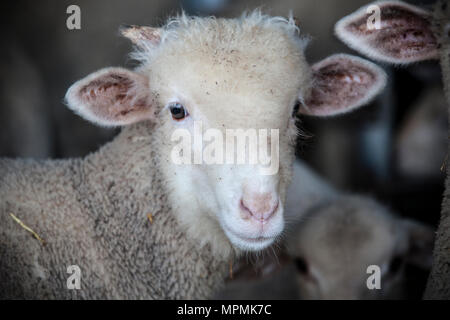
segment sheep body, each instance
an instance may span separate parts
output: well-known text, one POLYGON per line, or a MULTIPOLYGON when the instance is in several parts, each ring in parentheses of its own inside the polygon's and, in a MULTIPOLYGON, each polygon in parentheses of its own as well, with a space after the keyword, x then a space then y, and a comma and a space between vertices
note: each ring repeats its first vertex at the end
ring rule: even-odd
POLYGON ((147 140, 132 139, 137 136, 147 136, 152 128, 146 123, 125 128, 119 136, 96 152, 83 159, 43 161, 1 159, 0 164, 0 226, 0 278, 2 283, 1 298, 111 298, 146 299, 205 298, 209 296, 212 289, 219 287, 227 270, 228 264, 212 255, 209 247, 197 248, 195 243, 186 238, 168 207, 165 186, 158 171, 153 169, 158 160, 147 140), (69 290, 66 286, 69 265, 78 265, 81 270, 81 290, 69 290), (10 217, 11 212, 32 229, 46 242, 44 246, 10 217), (152 222, 148 220, 147 214, 152 214, 152 222))
MULTIPOLYGON (((171 143, 166 143, 171 132, 167 121, 154 121, 164 108, 153 98, 151 111, 145 110, 136 116, 152 120, 125 127, 119 136, 96 152, 83 159, 73 159, 58 161, 0 160, 0 281, 4 290, 0 294, 1 298, 126 298, 155 299, 206 298, 223 282, 235 251, 219 225, 204 208, 198 207, 190 192, 180 192, 187 184, 185 179, 177 177, 169 162, 171 143), (81 290, 68 290, 66 284, 68 278, 67 267, 77 264, 81 270, 81 290), (44 246, 13 219, 11 213, 45 240, 44 246), (180 198, 186 194, 183 204, 180 198)), ((167 75, 178 74, 177 79, 188 78, 184 90, 196 93, 197 104, 208 98, 210 92, 218 91, 227 96, 234 94, 252 100, 256 95, 253 91, 290 100, 298 94, 307 95, 309 69, 302 52, 306 43, 297 33, 298 29, 291 19, 271 18, 256 11, 237 19, 196 18, 182 15, 169 21, 164 28, 159 46, 152 47, 149 41, 133 54, 139 62, 140 81, 143 73, 152 73, 152 90, 157 92, 156 96, 166 96, 175 83, 165 83, 167 75), (304 68, 303 74, 293 73, 287 78, 286 65, 304 68), (192 61, 180 61, 179 56, 191 53, 192 61), (279 93, 287 87, 292 91, 287 99, 279 93), (245 79, 236 87, 236 76, 245 79), (271 91, 260 88, 270 82, 271 91), (216 78, 215 82, 205 83, 205 79, 216 78)), ((244 123, 253 117, 241 112, 238 116, 229 111, 229 117, 234 117, 234 125, 245 127, 244 123)), ((148 88, 140 89, 129 107, 141 104, 148 88)), ((286 114, 285 108, 273 108, 273 118, 286 114)), ((118 105, 111 101, 105 111, 117 111, 118 105)), ((67 103, 79 114, 79 104, 67 103)), ((291 156, 286 152, 284 156, 288 164, 291 156)), ((137 114, 125 111, 118 116, 137 114)), ((291 107, 291 102, 283 101, 286 107, 291 107)), ((98 123, 93 117, 83 116, 98 123)), ((284 172, 288 175, 289 165, 284 172)))

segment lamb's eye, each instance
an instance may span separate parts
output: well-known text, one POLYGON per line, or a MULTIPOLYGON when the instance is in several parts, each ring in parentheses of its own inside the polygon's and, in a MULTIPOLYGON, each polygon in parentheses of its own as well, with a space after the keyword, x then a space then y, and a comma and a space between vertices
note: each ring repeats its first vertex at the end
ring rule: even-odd
POLYGON ((173 119, 178 121, 183 119, 188 116, 188 114, 184 107, 184 106, 179 103, 174 103, 169 106, 169 108, 173 119))
POLYGON ((305 275, 308 274, 308 266, 305 260, 306 259, 300 258, 296 258, 294 261, 297 269, 300 273, 305 275))

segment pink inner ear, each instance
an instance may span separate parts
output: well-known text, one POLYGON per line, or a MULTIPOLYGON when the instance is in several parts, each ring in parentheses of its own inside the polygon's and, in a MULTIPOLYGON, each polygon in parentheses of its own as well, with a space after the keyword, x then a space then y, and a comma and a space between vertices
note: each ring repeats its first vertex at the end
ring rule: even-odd
POLYGON ((143 79, 130 79, 129 75, 121 75, 117 73, 110 73, 102 76, 90 82, 81 88, 79 92, 79 98, 84 104, 89 106, 90 111, 98 117, 102 119, 121 122, 128 123, 132 114, 138 115, 148 111, 149 105, 147 97, 143 92, 139 92, 139 85, 143 84, 135 82, 143 79))
POLYGON ((313 69, 314 85, 309 98, 306 102, 306 106, 311 108, 310 112, 302 109, 302 113, 318 115, 332 115, 338 113, 349 106, 353 106, 365 99, 368 93, 377 81, 377 75, 368 68, 361 66, 350 60, 343 58, 335 58, 334 61, 317 69, 313 69))
POLYGON ((381 60, 403 63, 433 58, 435 54, 437 46, 437 41, 432 31, 431 22, 431 16, 426 12, 406 4, 391 2, 374 4, 379 6, 381 11, 380 24, 380 29, 368 29, 367 22, 371 14, 366 13, 365 8, 361 9, 355 14, 343 19, 343 34, 337 28, 337 34, 343 38, 341 39, 357 50, 363 50, 368 55, 381 60), (364 50, 365 45, 370 46, 364 50))

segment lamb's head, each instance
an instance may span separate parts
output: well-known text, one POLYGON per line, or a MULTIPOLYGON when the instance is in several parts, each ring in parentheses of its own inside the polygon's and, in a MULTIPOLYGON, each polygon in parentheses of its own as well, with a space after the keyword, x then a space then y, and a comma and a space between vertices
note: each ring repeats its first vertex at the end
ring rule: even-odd
POLYGON ((296 133, 295 116, 299 113, 322 116, 344 113, 365 104, 381 90, 386 82, 383 70, 364 60, 346 55, 336 55, 309 67, 304 56, 305 40, 299 36, 294 20, 268 17, 257 12, 235 19, 195 18, 182 15, 161 28, 131 27, 123 30, 123 34, 134 42, 137 48, 134 54, 142 63, 135 71, 118 68, 103 69, 75 83, 67 94, 68 105, 83 117, 101 125, 125 125, 140 121, 149 120, 158 123, 152 136, 160 140, 159 149, 161 168, 167 182, 171 204, 179 220, 191 236, 224 252, 231 249, 258 250, 269 246, 283 230, 283 203, 292 165, 296 133))
POLYGON ((431 228, 414 221, 393 216, 388 210, 372 199, 358 196, 346 196, 332 201, 313 211, 311 217, 304 221, 288 242, 288 249, 297 266, 297 277, 300 295, 304 299, 372 299, 401 298, 404 266, 408 263, 427 268, 431 267, 431 258, 434 232, 431 228), (376 279, 379 275, 380 287, 369 289, 367 284, 377 285, 376 279))

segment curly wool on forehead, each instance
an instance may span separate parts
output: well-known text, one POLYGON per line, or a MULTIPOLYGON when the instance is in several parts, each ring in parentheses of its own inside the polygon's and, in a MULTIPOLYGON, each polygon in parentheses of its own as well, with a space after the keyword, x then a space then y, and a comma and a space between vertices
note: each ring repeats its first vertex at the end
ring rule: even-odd
POLYGON ((255 101, 255 94, 268 103, 290 106, 294 98, 307 96, 310 88, 311 80, 310 68, 305 58, 304 51, 308 41, 305 37, 301 37, 293 18, 271 17, 256 10, 249 13, 245 13, 238 18, 229 19, 209 17, 192 17, 182 14, 169 20, 166 25, 158 29, 159 41, 155 42, 149 41, 137 47, 132 57, 141 63, 137 71, 149 75, 154 88, 182 88, 183 92, 191 97, 199 103, 205 99, 213 98, 218 99, 220 94, 234 94, 255 101), (210 93, 210 97, 204 96, 210 93))
POLYGON ((171 44, 177 44, 178 48, 202 50, 220 50, 238 48, 242 50, 250 51, 263 48, 267 51, 277 52, 279 57, 291 55, 295 52, 303 53, 308 43, 308 38, 300 35, 300 31, 293 18, 273 17, 263 14, 260 9, 249 12, 244 12, 240 17, 231 19, 211 17, 204 17, 188 16, 184 12, 175 17, 169 18, 166 24, 161 29, 161 38, 158 44, 149 43, 139 48, 131 56, 145 65, 148 62, 162 50, 166 51, 171 44))

